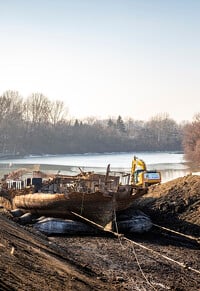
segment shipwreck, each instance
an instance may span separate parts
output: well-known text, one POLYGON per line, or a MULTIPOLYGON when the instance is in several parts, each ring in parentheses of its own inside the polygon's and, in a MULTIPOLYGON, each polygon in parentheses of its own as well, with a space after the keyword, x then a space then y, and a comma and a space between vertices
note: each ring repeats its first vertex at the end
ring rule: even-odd
POLYGON ((130 183, 130 173, 115 173, 110 171, 110 165, 108 165, 105 175, 92 172, 85 172, 80 169, 80 173, 74 176, 57 174, 46 174, 38 170, 33 172, 32 177, 27 175, 25 169, 19 170, 12 173, 6 177, 7 190, 14 193, 12 200, 12 208, 21 210, 25 213, 30 213, 38 216, 42 216, 66 219, 76 220, 97 225, 106 229, 112 229, 113 222, 118 212, 125 210, 132 206, 136 198, 141 196, 146 193, 146 189, 136 187, 130 183))

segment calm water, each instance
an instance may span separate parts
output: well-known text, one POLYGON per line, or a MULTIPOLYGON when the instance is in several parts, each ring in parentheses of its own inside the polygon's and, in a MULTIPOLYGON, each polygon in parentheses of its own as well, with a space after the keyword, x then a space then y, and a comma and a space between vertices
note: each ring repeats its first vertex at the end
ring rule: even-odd
POLYGON ((108 164, 111 166, 111 170, 116 171, 124 171, 129 172, 131 167, 131 163, 134 155, 144 160, 146 164, 148 169, 154 169, 162 171, 162 180, 163 182, 188 174, 190 171, 188 167, 184 164, 185 162, 183 154, 179 153, 169 152, 141 152, 139 153, 135 152, 130 153, 124 153, 84 154, 62 155, 51 156, 47 155, 43 156, 29 156, 22 158, 18 159, 14 159, 0 160, 0 164, 7 164, 12 168, 13 165, 53 165, 53 166, 57 165, 59 171, 59 166, 64 166, 68 168, 68 172, 79 172, 78 166, 85 170, 89 170, 93 169, 94 171, 103 172, 105 171, 108 164))

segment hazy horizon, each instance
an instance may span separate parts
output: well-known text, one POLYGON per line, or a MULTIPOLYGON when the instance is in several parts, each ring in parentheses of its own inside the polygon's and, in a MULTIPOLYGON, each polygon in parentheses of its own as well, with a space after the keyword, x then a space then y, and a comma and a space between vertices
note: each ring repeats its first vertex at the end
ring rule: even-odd
POLYGON ((171 118, 178 122, 192 120, 195 114, 200 112, 199 94, 200 52, 200 1, 174 0, 164 1, 150 0, 106 0, 97 1, 87 0, 44 0, 38 1, 12 0, 0 1, 0 9, 1 13, 0 24, 1 45, 0 50, 0 95, 7 90, 14 90, 26 97, 33 93, 40 92, 52 100, 60 100, 64 101, 69 110, 69 115, 74 118, 82 119, 94 116, 99 119, 103 119, 120 116, 137 120, 147 120, 158 114, 168 113, 171 118))

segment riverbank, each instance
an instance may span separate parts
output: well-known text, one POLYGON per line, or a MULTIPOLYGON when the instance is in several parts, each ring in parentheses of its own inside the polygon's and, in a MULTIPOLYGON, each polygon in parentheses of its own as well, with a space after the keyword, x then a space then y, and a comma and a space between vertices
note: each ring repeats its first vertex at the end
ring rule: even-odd
POLYGON ((198 291, 200 284, 200 266, 199 255, 200 247, 199 243, 200 235, 200 196, 199 192, 200 182, 200 177, 190 175, 183 178, 179 178, 170 182, 154 186, 143 198, 138 200, 138 206, 150 214, 154 224, 159 223, 187 235, 186 237, 153 227, 150 232, 142 235, 126 235, 118 238, 106 235, 80 236, 47 236, 35 230, 31 225, 23 226, 15 222, 10 212, 2 208, 0 215, 0 257, 0 290, 7 290, 62 290, 138 290, 167 290, 198 291))
POLYGON ((197 272, 200 268, 200 263, 198 259, 199 254, 199 250, 196 244, 190 243, 182 243, 174 238, 166 237, 159 233, 152 233, 147 236, 134 236, 128 241, 111 237, 101 236, 80 236, 48 237, 35 232, 29 228, 20 226, 8 219, 4 214, 0 214, 0 221, 1 225, 0 232, 0 253, 1 257, 0 264, 0 286, 1 290, 46 290, 50 291, 59 290, 109 290, 167 290, 198 291, 200 284, 200 277, 197 272), (190 271, 185 268, 184 263, 193 268, 195 271, 190 271), (173 258, 173 262, 159 255, 163 253, 166 258, 173 258), (145 247, 141 249, 140 244, 145 247))

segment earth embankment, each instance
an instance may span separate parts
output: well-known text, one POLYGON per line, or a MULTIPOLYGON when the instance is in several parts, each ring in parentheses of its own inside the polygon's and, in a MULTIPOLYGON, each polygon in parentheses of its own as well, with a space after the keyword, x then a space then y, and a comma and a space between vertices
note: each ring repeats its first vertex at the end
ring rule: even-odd
POLYGON ((200 176, 196 175, 187 175, 187 176, 175 179, 171 181, 164 183, 160 185, 155 185, 150 187, 148 193, 146 194, 135 203, 135 207, 141 209, 149 215, 154 222, 164 225, 179 231, 199 237, 200 235, 200 176))

